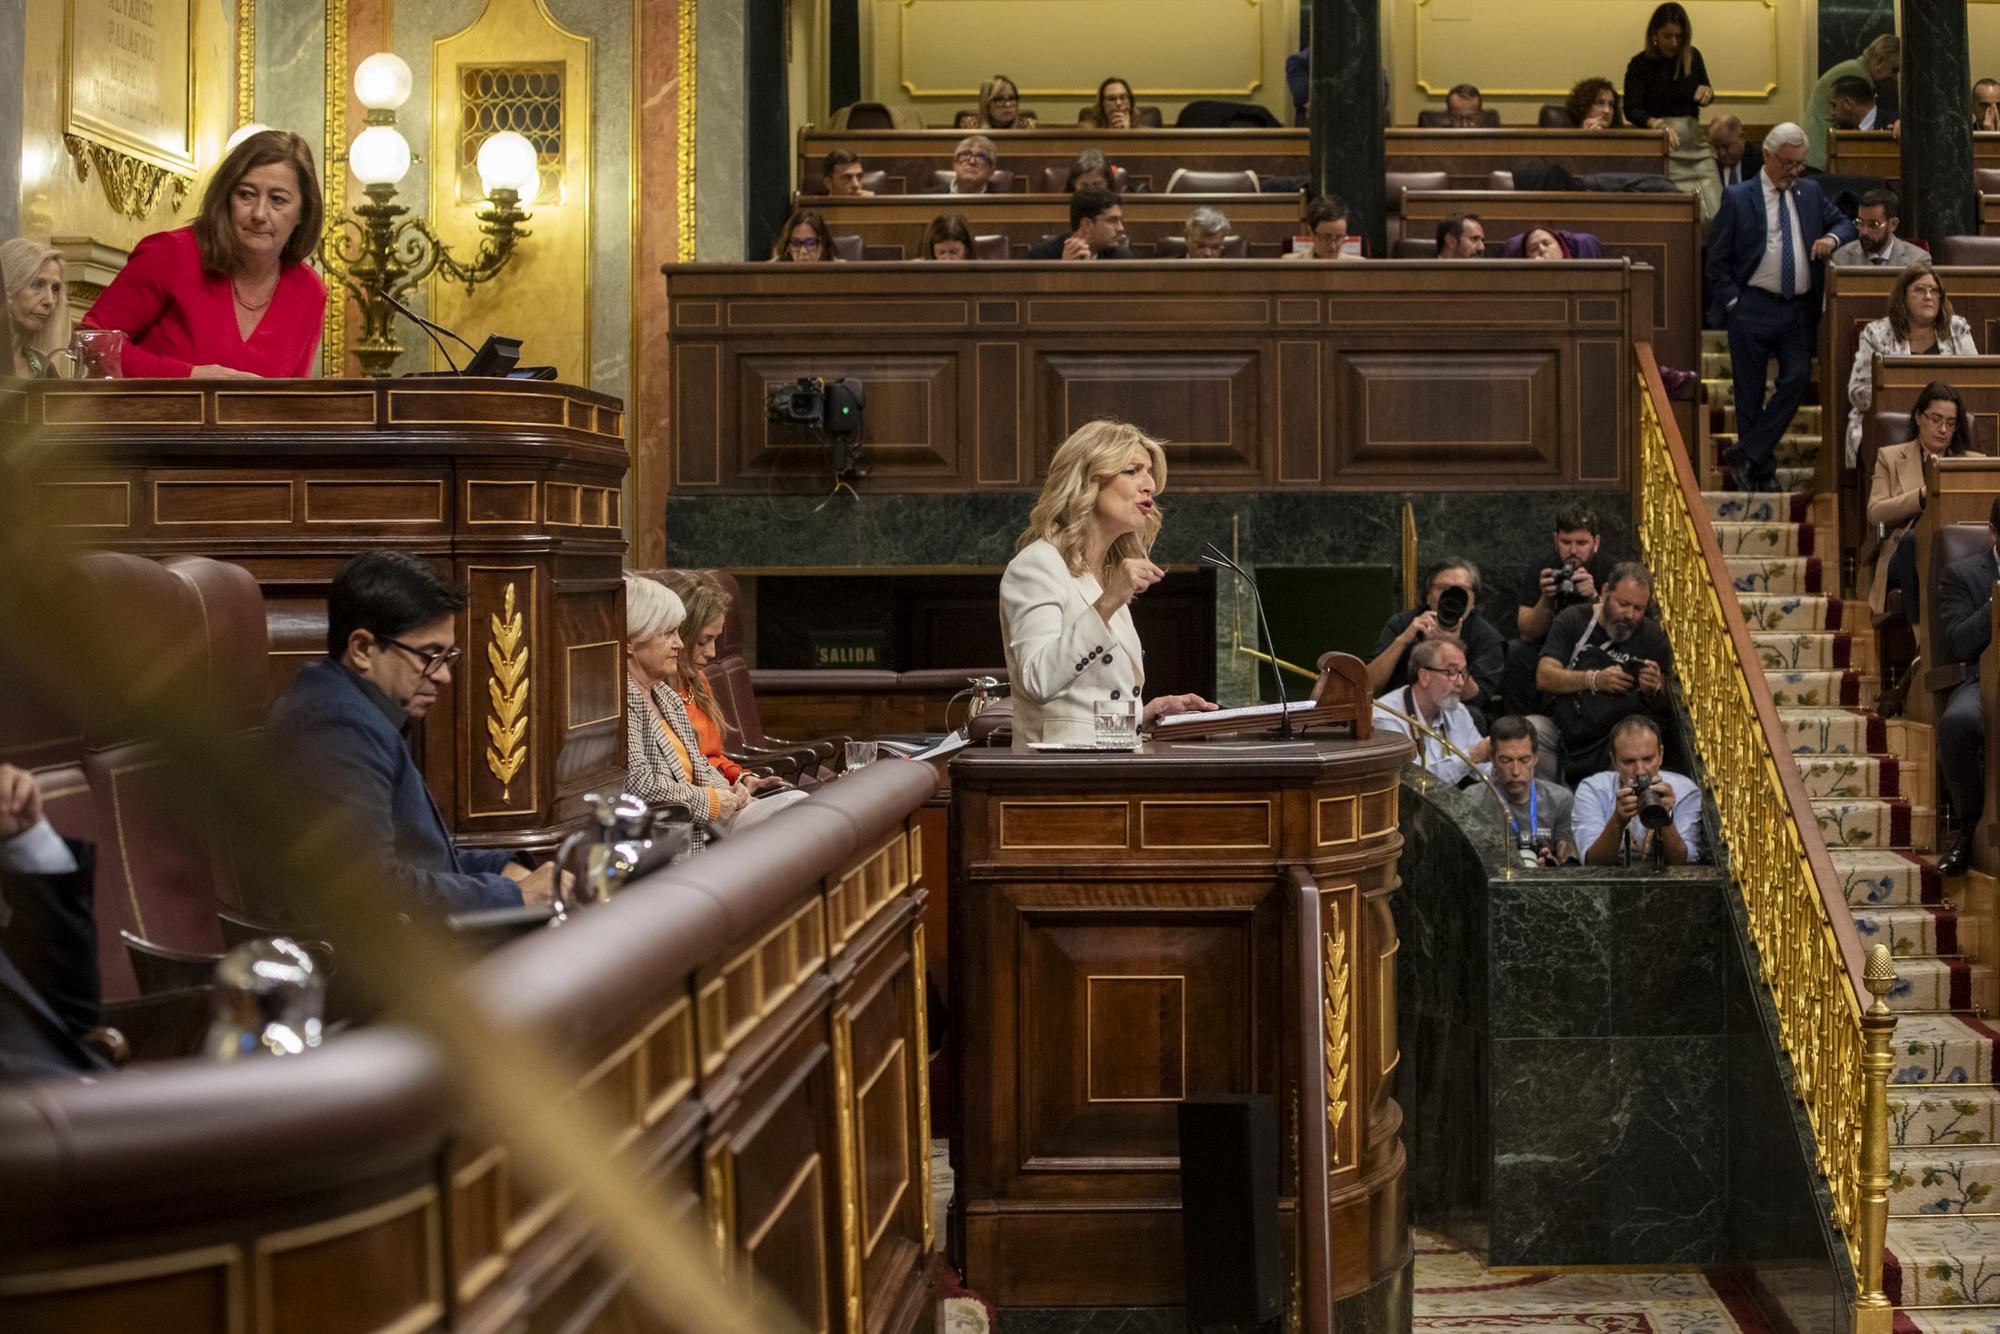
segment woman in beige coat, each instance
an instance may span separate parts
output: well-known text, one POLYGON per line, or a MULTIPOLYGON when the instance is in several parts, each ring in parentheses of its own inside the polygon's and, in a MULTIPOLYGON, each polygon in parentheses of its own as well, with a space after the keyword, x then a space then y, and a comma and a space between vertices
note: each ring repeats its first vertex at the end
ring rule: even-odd
POLYGON ((1902 557, 1905 580, 1914 579, 1914 528, 1927 499, 1927 463, 1935 457, 1962 455, 1971 452, 1971 424, 1959 394, 1949 385, 1933 381, 1921 391, 1912 410, 1912 440, 1882 448, 1877 455, 1866 512, 1873 562, 1869 598, 1871 610, 1878 615, 1884 611, 1892 571, 1899 548, 1910 545, 1902 557))

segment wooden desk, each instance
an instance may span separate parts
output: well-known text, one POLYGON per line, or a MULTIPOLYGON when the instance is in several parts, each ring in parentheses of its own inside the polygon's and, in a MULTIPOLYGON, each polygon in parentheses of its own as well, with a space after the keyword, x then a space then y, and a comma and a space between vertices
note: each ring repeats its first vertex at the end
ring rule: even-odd
MULTIPOLYGON (((1263 176, 1305 177, 1309 173, 1308 132, 1303 129, 1147 130, 1103 131, 1073 126, 1038 130, 984 132, 994 141, 1001 168, 1013 172, 1018 190, 1034 190, 1045 167, 1065 168, 1083 148, 1097 148, 1127 173, 1128 190, 1164 191, 1175 169, 1252 170, 1263 176)), ((1393 172, 1445 170, 1454 189, 1485 189, 1493 170, 1510 170, 1527 159, 1552 159, 1576 174, 1611 171, 1662 173, 1665 160, 1664 135, 1658 130, 1623 129, 1602 131, 1516 127, 1464 130, 1397 127, 1385 130, 1385 170, 1393 172)), ((887 171, 890 190, 904 194, 927 189, 937 170, 949 168, 954 148, 966 133, 955 129, 851 131, 834 132, 806 127, 799 134, 798 180, 806 191, 818 187, 825 153, 838 146, 857 153, 867 169, 887 171)))
MULTIPOLYGON (((867 260, 909 260, 923 258, 922 241, 933 218, 953 211, 964 214, 975 236, 1006 234, 1015 259, 1048 236, 1067 233, 1069 196, 1015 193, 989 196, 885 195, 872 198, 802 199, 800 203, 819 209, 834 235, 861 235, 867 260)), ((1122 200, 1122 213, 1132 249, 1142 257, 1154 258, 1162 237, 1182 235, 1187 216, 1200 206, 1218 207, 1229 219, 1231 234, 1245 237, 1252 257, 1278 259, 1289 247, 1290 237, 1303 232, 1302 207, 1297 194, 1129 194, 1122 200)))
POLYGON ((435 712, 415 744, 432 792, 460 840, 474 845, 547 846, 582 813, 582 794, 622 783, 625 767, 621 486, 626 464, 623 409, 618 400, 575 387, 522 380, 413 380, 28 382, 0 400, 0 413, 50 447, 38 481, 42 515, 52 530, 91 545, 153 557, 194 552, 243 565, 256 576, 266 597, 274 694, 285 689, 299 664, 325 653, 325 589, 340 566, 363 551, 392 548, 430 559, 471 599, 457 630, 464 659, 435 712))
MULTIPOLYGON (((1877 176, 1896 183, 1901 177, 1901 145, 1890 131, 1843 131, 1835 129, 1828 132, 1828 175, 1877 176)), ((1977 132, 1972 133, 1974 169, 2000 168, 2000 132, 1977 132)))
MULTIPOLYGON (((1916 566, 1920 579, 1927 579, 1939 530, 1953 524, 1986 524, 1994 501, 2000 498, 2000 458, 1976 456, 1939 459, 1931 465, 1930 495, 1916 526, 1916 566)), ((1921 671, 1925 672, 1956 662, 1944 643, 1942 622, 1936 613, 1934 590, 1927 588, 1920 629, 1921 671)), ((1920 680, 1907 696, 1907 715, 1912 721, 1929 724, 1935 723, 1935 699, 1920 680)))
MULTIPOLYGON (((1397 937, 1389 899, 1397 884, 1399 772, 1413 749, 1403 736, 1379 733, 1367 742, 1330 740, 1248 749, 1152 742, 1141 755, 1063 755, 965 750, 953 759, 951 974, 962 1131, 953 1144, 967 1284, 1001 1305, 1166 1305, 1183 1301, 1176 1104, 1184 1098, 1262 1092, 1279 1100, 1281 1246, 1305 1330, 1327 1330, 1336 1300, 1381 1301, 1410 1257, 1400 1110, 1393 1096, 1397 937)), ((1395 1328, 1379 1310, 1362 1328, 1395 1328)))
POLYGON ((862 493, 1023 490, 1037 485, 1052 451, 1078 424, 1115 414, 1165 437, 1175 489, 1488 490, 1622 489, 1630 484, 1631 331, 1652 328, 1650 272, 1625 262, 1240 262, 1197 265, 1181 261, 665 266, 674 400, 666 459, 677 495, 751 495, 831 487, 826 452, 803 429, 766 422, 765 385, 806 376, 855 376, 867 382, 862 493))
POLYGON ((1661 361, 1669 366, 1698 369, 1702 281, 1700 200, 1694 195, 1583 192, 1409 191, 1402 196, 1403 232, 1408 237, 1429 238, 1440 220, 1454 214, 1477 213, 1487 226, 1489 254, 1498 254, 1509 237, 1539 223, 1594 234, 1602 241, 1607 255, 1650 266, 1654 285, 1652 342, 1661 361))
POLYGON ((1979 235, 2000 235, 2000 195, 1982 193, 1979 197, 1979 235))

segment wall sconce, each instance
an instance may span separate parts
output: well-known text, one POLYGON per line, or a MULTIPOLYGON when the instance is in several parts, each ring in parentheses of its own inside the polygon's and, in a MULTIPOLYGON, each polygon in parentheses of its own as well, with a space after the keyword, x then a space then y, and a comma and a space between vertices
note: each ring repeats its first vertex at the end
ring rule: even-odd
POLYGON ((346 162, 363 187, 368 201, 353 208, 353 216, 331 219, 318 251, 322 262, 354 296, 363 314, 363 334, 355 350, 365 376, 387 376, 403 348, 393 335, 395 311, 391 302, 438 270, 471 294, 476 286, 493 278, 509 261, 516 241, 531 234, 520 226, 532 216, 518 206, 521 197, 534 197, 541 180, 536 148, 520 134, 506 130, 487 137, 477 154, 477 166, 487 198, 477 216, 484 239, 469 263, 456 258, 421 218, 401 218, 409 210, 395 201, 396 188, 412 165, 411 147, 395 127, 396 111, 410 98, 412 71, 400 57, 383 51, 364 59, 355 71, 356 95, 366 109, 368 125, 350 144, 346 162))

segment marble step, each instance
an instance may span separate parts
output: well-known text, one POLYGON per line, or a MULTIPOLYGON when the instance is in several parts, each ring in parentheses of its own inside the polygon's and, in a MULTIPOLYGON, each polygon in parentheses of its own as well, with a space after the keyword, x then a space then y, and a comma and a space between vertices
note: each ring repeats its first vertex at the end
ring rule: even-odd
MULTIPOLYGON (((1767 672, 1766 679, 1775 703, 1781 707, 1868 707, 1872 705, 1880 683, 1855 671, 1821 671, 1767 672)), ((1848 795, 1840 792, 1827 792, 1819 795, 1848 795)))
MULTIPOLYGON (((2000 1144, 1969 1144, 1905 1149, 1895 1152, 1891 1164, 1889 1198, 1890 1215, 1994 1215, 2000 1208, 2000 1199, 1996 1199, 1996 1186, 2000 1186, 2000 1144)), ((1995 1217, 1995 1237, 2000 1240, 2000 1217, 1995 1217)))
POLYGON ((1891 1087, 1889 1100, 1891 1144, 1897 1147, 1922 1147, 1957 1144, 1991 1144, 2000 1140, 2000 1089, 1989 1085, 1966 1085, 1957 1087, 1891 1087))
POLYGON ((1886 749, 1887 729, 1883 719, 1856 709, 1811 708, 1782 708, 1779 717, 1794 753, 1872 755, 1881 753, 1886 749))
POLYGON ((2000 1334, 2000 1306, 1967 1306, 1932 1310, 1913 1310, 1897 1309, 1893 1311, 1892 1334, 2000 1334))
POLYGON ((1855 652, 1856 642, 1852 635, 1842 632, 1752 631, 1752 639, 1763 667, 1767 672, 1786 671, 1845 670, 1858 668, 1855 652))
MULTIPOLYGON (((2000 1303, 2000 1219, 1959 1216, 1890 1219, 1885 1246, 1884 1287, 1890 1302, 1900 1306, 1979 1306, 2000 1303)), ((1932 1328, 1952 1329, 1956 1326, 1947 1323, 1932 1328)), ((1944 1316, 1944 1312, 1929 1312, 1925 1315, 1944 1316)))
MULTIPOLYGON (((1794 759, 1808 795, 1815 798, 1896 797, 1900 795, 1901 767, 1894 756, 1839 755, 1797 755, 1794 759)), ((1798 673, 1789 675, 1853 677, 1854 673, 1798 673)), ((1772 680, 1773 692, 1777 690, 1777 681, 1772 680)))
POLYGON ((1704 491, 1702 495, 1712 521, 1804 523, 1810 520, 1811 496, 1803 492, 1766 492, 1704 491))
POLYGON ((1932 862, 1911 853, 1887 849, 1828 849, 1836 872, 1842 877, 1845 900, 1856 909, 1936 905, 1944 903, 1942 880, 1932 862))
POLYGON ((1935 835, 1935 811, 1931 808, 1919 808, 1904 800, 1874 797, 1836 797, 1811 800, 1819 830, 1828 847, 1898 849, 1933 846, 1935 835))
POLYGON ((1770 595, 1820 595, 1824 590, 1822 584, 1824 573, 1820 560, 1810 556, 1771 557, 1735 555, 1725 557, 1734 588, 1739 593, 1770 595))
MULTIPOLYGON (((1890 1008, 1899 1012, 1935 1012, 1964 1011, 1971 1005, 1973 996, 1991 985, 1995 971, 1991 966, 1971 963, 1960 957, 1906 957, 1897 961, 1897 981, 1888 998, 1890 1008)), ((1967 1016, 1953 1015, 1963 1023, 1967 1016)))
POLYGON ((1838 630, 1843 628, 1844 605, 1840 599, 1819 595, 1738 593, 1737 602, 1746 623, 1753 631, 1789 630, 1838 630))
POLYGON ((1749 557, 1782 558, 1814 555, 1815 529, 1811 523, 1719 521, 1712 523, 1718 543, 1725 557, 1749 557))
POLYGON ((1878 943, 1887 945, 1897 959, 1958 954, 1958 919, 1955 910, 1942 907, 1909 906, 1888 908, 1855 908, 1852 918, 1865 948, 1878 943))
POLYGON ((1893 1085, 1991 1085, 1994 1068, 1994 1045, 2000 1031, 1977 1018, 1947 1014, 1901 1014, 1893 1039, 1896 1064, 1890 1073, 1893 1085))

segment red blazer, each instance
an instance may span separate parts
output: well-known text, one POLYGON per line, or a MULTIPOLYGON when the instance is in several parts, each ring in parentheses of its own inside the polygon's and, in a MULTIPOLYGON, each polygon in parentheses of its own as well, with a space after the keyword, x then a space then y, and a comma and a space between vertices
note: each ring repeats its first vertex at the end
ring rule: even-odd
POLYGON ((216 364, 270 378, 305 378, 312 375, 324 325, 327 291, 321 277, 303 262, 282 270, 272 301, 247 341, 240 336, 229 278, 203 269, 192 227, 151 234, 138 242, 126 264, 80 322, 83 328, 123 330, 128 336, 123 355, 123 371, 128 378, 187 377, 195 365, 216 364))

